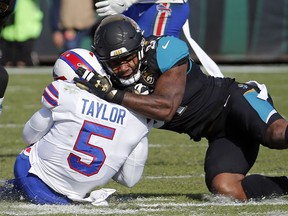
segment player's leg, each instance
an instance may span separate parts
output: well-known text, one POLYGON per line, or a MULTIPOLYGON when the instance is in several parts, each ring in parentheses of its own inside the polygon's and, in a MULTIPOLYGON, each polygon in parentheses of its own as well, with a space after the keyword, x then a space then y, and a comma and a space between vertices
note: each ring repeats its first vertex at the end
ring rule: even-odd
POLYGON ((222 139, 217 139, 209 143, 209 146, 206 153, 205 164, 205 174, 206 184, 209 190, 214 194, 219 194, 227 196, 233 198, 246 201, 247 197, 242 186, 242 181, 247 173, 253 165, 257 157, 259 149, 259 144, 250 143, 241 141, 233 142, 225 138, 220 138, 222 139))
POLYGON ((287 176, 278 176, 274 177, 266 176, 255 174, 247 176, 243 179, 242 183, 242 187, 245 192, 247 199, 252 199, 259 200, 264 198, 268 198, 277 197, 288 194, 288 180, 287 176))
POLYGON ((259 145, 247 142, 239 141, 241 142, 232 142, 226 139, 219 139, 210 143, 206 155, 205 163, 206 183, 209 190, 214 194, 224 195, 239 200, 244 200, 254 199, 256 200, 266 198, 276 197, 288 194, 288 178, 285 176, 273 177, 253 174, 253 175, 244 176, 252 166, 257 157, 259 145))
POLYGON ((14 172, 15 178, 14 183, 14 187, 18 189, 23 196, 29 201, 35 204, 56 204, 67 205, 73 203, 67 197, 57 193, 49 187, 39 178, 35 175, 28 172, 31 167, 28 156, 29 152, 28 148, 18 155, 14 167, 14 172))
MULTIPOLYGON (((244 129, 243 133, 238 133, 239 136, 243 136, 249 137, 270 148, 275 149, 286 149, 288 146, 288 139, 287 128, 288 122, 278 113, 274 107, 272 99, 268 93, 266 88, 264 85, 260 85, 255 82, 252 85, 252 90, 248 85, 248 89, 244 89, 246 88, 245 84, 243 85, 240 84, 237 86, 243 90, 240 91, 243 96, 233 97, 234 102, 232 114, 238 113, 239 121, 244 129), (242 108, 242 112, 238 110, 242 108), (245 124, 247 127, 243 127, 245 124)), ((247 199, 261 199, 265 197, 275 197, 285 195, 288 193, 288 178, 285 176, 273 177, 253 174, 246 177, 242 180, 242 187, 245 192, 247 199)), ((230 126, 233 124, 230 120, 230 126)))
POLYGON ((9 76, 6 70, 3 66, 0 65, 0 115, 2 111, 2 104, 4 99, 4 95, 8 84, 9 76))
POLYGON ((148 3, 146 4, 135 4, 133 5, 125 12, 123 14, 133 19, 139 26, 141 30, 143 30, 145 38, 153 34, 154 25, 156 14, 157 16, 156 4, 152 3, 148 3))
POLYGON ((251 86, 244 83, 239 83, 235 90, 232 92, 229 104, 231 108, 229 113, 228 120, 229 128, 232 129, 236 127, 231 127, 236 121, 239 126, 236 131, 232 131, 232 133, 237 134, 247 134, 252 139, 270 148, 277 149, 284 149, 288 148, 288 133, 287 129, 288 123, 277 111, 273 104, 273 101, 264 85, 258 85, 254 81, 251 86))
POLYGON ((134 4, 127 12, 123 13, 136 21, 140 27, 144 32, 145 37, 152 35, 160 36, 163 35, 172 35, 178 38, 183 26, 189 15, 189 6, 188 2, 181 4, 172 4, 167 3, 157 4, 134 4))
MULTIPOLYGON (((163 11, 160 10, 160 17, 158 14, 154 27, 154 33, 161 35, 171 35, 176 37, 180 37, 180 34, 182 30, 184 24, 189 17, 190 10, 188 1, 185 3, 176 3, 170 4, 169 8, 171 11, 170 13, 164 12, 164 17, 163 15, 163 11), (161 23, 164 23, 164 29, 163 26, 161 31, 161 23), (166 19, 165 14, 166 16, 169 15, 166 19)), ((166 8, 169 5, 167 4, 166 8)))
POLYGON ((0 98, 3 98, 8 84, 9 77, 8 73, 5 68, 1 65, 0 66, 0 98))
POLYGON ((227 118, 225 121, 225 134, 229 139, 211 141, 207 153, 205 165, 206 173, 206 182, 208 187, 213 193, 227 195, 242 200, 251 199, 260 199, 264 197, 287 195, 288 189, 288 180, 285 176, 277 177, 270 177, 259 175, 252 175, 245 177, 246 174, 254 164, 257 156, 259 145, 256 143, 261 143, 271 148, 285 148, 284 139, 287 126, 285 121, 277 112, 274 108, 271 98, 266 94, 266 98, 259 98, 260 89, 244 84, 237 84, 231 91, 231 96, 226 106, 225 110, 229 110, 227 118), (274 134, 267 136, 268 130, 272 130, 274 134), (276 132, 278 130, 281 132, 276 132))
POLYGON ((265 145, 270 148, 275 149, 287 149, 288 147, 288 124, 287 120, 280 118, 276 120, 268 127, 268 128, 265 135, 265 145))

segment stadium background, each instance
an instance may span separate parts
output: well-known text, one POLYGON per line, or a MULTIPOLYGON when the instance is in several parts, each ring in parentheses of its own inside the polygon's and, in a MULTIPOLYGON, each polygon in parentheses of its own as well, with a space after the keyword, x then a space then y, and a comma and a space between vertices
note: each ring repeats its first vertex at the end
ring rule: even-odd
MULTIPOLYGON (((191 34, 195 41, 218 63, 288 63, 288 0, 192 0, 188 0, 190 5, 190 15, 189 19, 191 34)), ((53 45, 51 39, 51 33, 49 23, 49 14, 50 0, 41 0, 41 6, 44 12, 44 18, 43 31, 37 43, 36 47, 41 64, 49 63, 53 63, 57 57, 57 51, 53 45)), ((83 44, 83 48, 89 48, 91 42, 88 38, 83 44)), ((76 13, 81 13, 81 10, 76 13)), ((191 52, 192 56, 195 53, 191 52)))

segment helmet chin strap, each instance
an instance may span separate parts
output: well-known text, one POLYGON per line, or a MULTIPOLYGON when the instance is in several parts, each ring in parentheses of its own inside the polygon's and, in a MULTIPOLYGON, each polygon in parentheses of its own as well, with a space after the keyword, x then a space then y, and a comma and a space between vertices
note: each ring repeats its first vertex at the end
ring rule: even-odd
POLYGON ((128 86, 135 83, 140 79, 142 72, 140 70, 140 63, 137 71, 134 75, 129 78, 130 79, 125 79, 119 78, 119 82, 120 81, 122 85, 127 86, 128 86))

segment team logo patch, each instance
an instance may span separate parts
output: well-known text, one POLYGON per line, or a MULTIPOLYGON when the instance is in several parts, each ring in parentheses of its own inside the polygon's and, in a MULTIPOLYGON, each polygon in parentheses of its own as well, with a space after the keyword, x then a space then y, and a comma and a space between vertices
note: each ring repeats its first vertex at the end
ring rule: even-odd
POLYGON ((122 54, 128 52, 128 50, 124 47, 121 48, 116 50, 111 51, 110 54, 111 57, 114 57, 122 54))
POLYGON ((162 4, 158 4, 160 5, 157 5, 156 9, 157 7, 157 11, 159 11, 161 13, 165 13, 169 16, 170 16, 172 12, 171 8, 168 7, 162 4))
POLYGON ((155 83, 155 76, 154 78, 153 73, 145 72, 142 76, 143 80, 148 84, 150 84, 150 85, 155 83))

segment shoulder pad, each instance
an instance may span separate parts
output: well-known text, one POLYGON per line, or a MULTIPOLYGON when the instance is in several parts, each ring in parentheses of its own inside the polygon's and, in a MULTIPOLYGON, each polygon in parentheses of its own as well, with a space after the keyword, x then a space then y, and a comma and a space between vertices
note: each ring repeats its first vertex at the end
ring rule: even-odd
POLYGON ((44 90, 42 97, 42 101, 43 105, 49 109, 53 108, 54 107, 58 106, 59 98, 59 81, 54 81, 48 85, 44 90))
POLYGON ((165 37, 161 37, 158 41, 156 52, 157 63, 162 73, 163 73, 171 68, 180 61, 184 58, 187 58, 189 55, 189 49, 186 43, 182 40, 178 38, 171 36, 163 36, 165 37))

